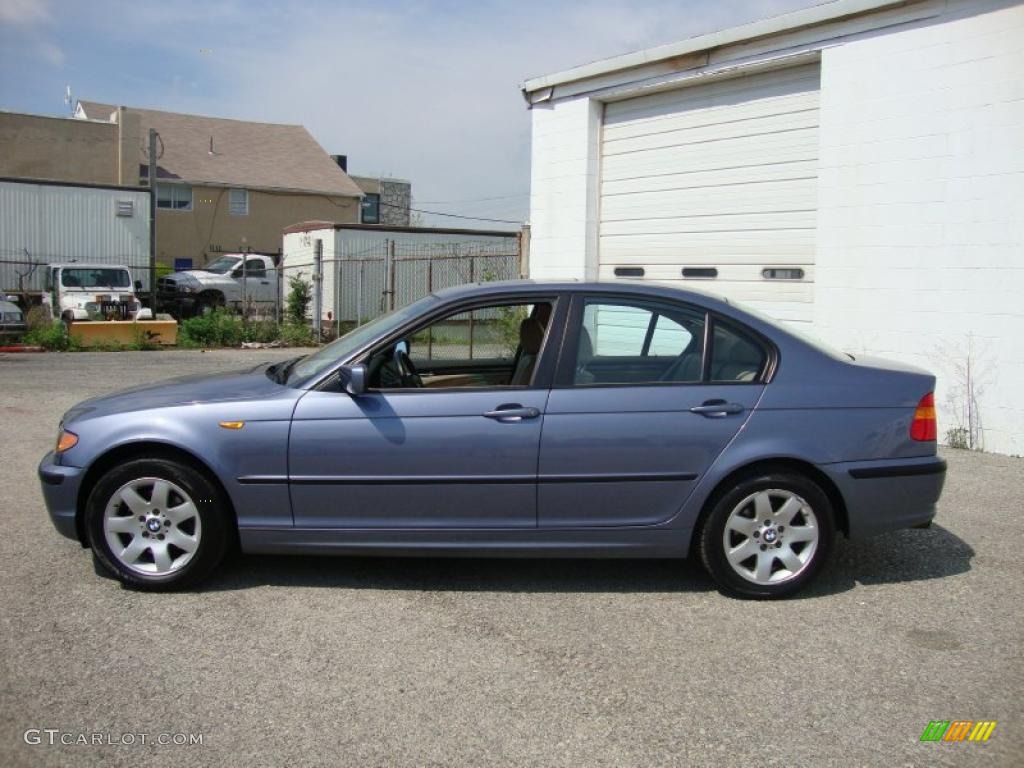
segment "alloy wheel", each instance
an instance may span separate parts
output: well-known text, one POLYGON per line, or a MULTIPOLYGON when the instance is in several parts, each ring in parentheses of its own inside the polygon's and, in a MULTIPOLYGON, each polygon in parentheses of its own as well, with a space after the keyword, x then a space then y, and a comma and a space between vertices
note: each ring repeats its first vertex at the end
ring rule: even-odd
POLYGON ((103 529, 111 554, 126 568, 144 575, 162 575, 181 569, 192 559, 198 549, 201 535, 201 524, 198 509, 186 491, 176 484, 162 478, 144 477, 129 482, 119 488, 111 497, 106 506, 103 521, 103 529))
POLYGON ((809 566, 818 547, 820 532, 817 518, 811 506, 801 497, 792 491, 774 488, 758 491, 746 497, 735 506, 727 519, 723 533, 723 545, 727 561, 735 572, 749 582, 760 585, 777 585, 794 579, 809 566))

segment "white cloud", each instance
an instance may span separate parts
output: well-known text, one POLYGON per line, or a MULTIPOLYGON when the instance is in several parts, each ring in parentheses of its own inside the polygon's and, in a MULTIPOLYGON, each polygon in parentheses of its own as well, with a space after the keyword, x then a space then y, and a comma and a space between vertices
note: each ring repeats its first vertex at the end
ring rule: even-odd
POLYGON ((49 10, 49 3, 44 0, 0 0, 0 24, 6 24, 30 26, 48 22, 52 17, 49 10))

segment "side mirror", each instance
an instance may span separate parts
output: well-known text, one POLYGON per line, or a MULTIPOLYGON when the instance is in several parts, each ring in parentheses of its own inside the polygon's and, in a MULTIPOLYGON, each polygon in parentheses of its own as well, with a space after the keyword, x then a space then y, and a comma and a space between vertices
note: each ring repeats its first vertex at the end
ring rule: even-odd
POLYGON ((353 396, 358 396, 364 394, 367 388, 366 378, 367 374, 366 366, 362 364, 342 366, 339 370, 339 380, 347 393, 353 396))
POLYGON ((142 291, 142 281, 140 280, 136 280, 135 279, 134 284, 135 291, 140 292, 142 291))

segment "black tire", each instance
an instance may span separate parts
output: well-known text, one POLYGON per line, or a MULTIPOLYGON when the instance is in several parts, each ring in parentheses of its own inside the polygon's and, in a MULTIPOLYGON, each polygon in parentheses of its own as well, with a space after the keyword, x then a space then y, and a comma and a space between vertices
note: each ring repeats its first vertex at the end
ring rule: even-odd
MULTIPOLYGON (((88 541, 96 558, 102 566, 127 587, 149 591, 169 591, 189 587, 206 577, 223 559, 230 540, 229 507, 215 484, 193 467, 170 459, 153 458, 133 460, 113 468, 103 475, 92 490, 86 503, 85 518, 88 541), (142 573, 128 566, 112 551, 105 528, 105 513, 115 494, 126 485, 145 478, 153 478, 169 482, 187 494, 193 502, 197 519, 183 524, 192 526, 192 533, 199 532, 198 544, 181 566, 165 573, 142 573)), ((126 548, 139 532, 119 534, 119 539, 126 548)), ((137 517, 121 502, 119 511, 133 522, 137 517)), ((176 491, 171 490, 167 507, 181 500, 176 491)), ((174 549, 174 564, 187 553, 174 549)), ((175 524, 165 519, 169 538, 175 524)), ((144 486, 140 494, 147 503, 152 502, 152 495, 146 500, 144 486)), ((151 550, 149 554, 155 568, 159 567, 151 550)), ((148 563, 136 562, 136 568, 145 567, 148 563)), ((157 507, 151 512, 158 514, 162 511, 157 507)), ((162 543, 164 527, 159 535, 162 543)), ((149 520, 150 512, 142 516, 149 520)), ((147 540, 151 534, 145 528, 147 540)), ((145 525, 140 521, 140 531, 145 525)))
MULTIPOLYGON (((829 556, 835 531, 834 512, 827 496, 817 484, 807 477, 793 471, 780 469, 753 473, 744 477, 712 500, 712 507, 699 533, 699 551, 704 566, 723 592, 738 597, 760 599, 781 598, 795 593, 811 581, 829 556), (773 547, 764 543, 769 535, 779 548, 785 546, 798 557, 806 545, 802 542, 787 543, 784 538, 798 530, 807 531, 799 525, 806 521, 803 510, 798 514, 796 527, 787 534, 784 528, 780 533, 773 515, 772 525, 766 528, 762 525, 747 537, 740 533, 730 533, 731 546, 740 546, 748 537, 754 550, 750 559, 734 568, 727 559, 725 537, 726 525, 737 506, 760 492, 781 491, 777 497, 771 494, 769 504, 781 506, 787 493, 795 495, 807 503, 817 530, 817 541, 807 556, 806 562, 791 576, 786 576, 787 569, 779 558, 772 563, 773 572, 780 580, 776 583, 756 583, 753 572, 747 579, 737 569, 754 569, 759 559, 773 555, 773 547)), ((754 505, 753 501, 744 505, 742 516, 753 515, 754 505)))

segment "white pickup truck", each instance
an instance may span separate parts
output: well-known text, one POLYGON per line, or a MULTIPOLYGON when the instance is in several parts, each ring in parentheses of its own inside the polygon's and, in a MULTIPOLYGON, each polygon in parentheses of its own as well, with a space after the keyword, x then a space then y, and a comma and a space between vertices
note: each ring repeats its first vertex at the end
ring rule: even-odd
POLYGON ((202 269, 177 272, 158 279, 156 303, 158 311, 167 311, 178 318, 207 313, 218 307, 238 309, 250 307, 267 312, 275 308, 278 297, 278 270, 273 257, 260 254, 225 254, 202 269))
POLYGON ((143 320, 152 318, 151 310, 142 306, 135 294, 141 283, 133 283, 131 273, 127 266, 98 263, 75 263, 51 264, 46 267, 46 292, 43 297, 43 305, 49 307, 52 316, 67 323, 94 320, 143 320))

